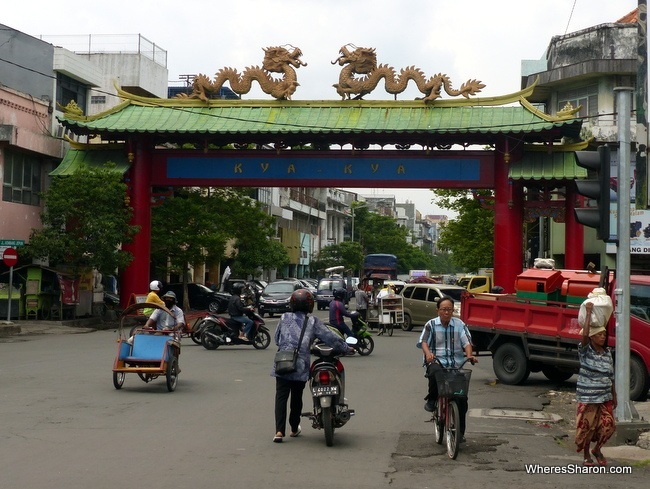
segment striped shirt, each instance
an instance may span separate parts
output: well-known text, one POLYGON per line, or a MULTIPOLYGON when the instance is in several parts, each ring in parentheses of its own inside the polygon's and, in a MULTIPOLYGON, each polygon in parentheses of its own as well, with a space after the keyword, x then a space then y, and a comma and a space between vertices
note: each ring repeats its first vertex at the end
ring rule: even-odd
POLYGON ((602 353, 598 353, 592 347, 590 343, 584 346, 579 345, 578 350, 580 362, 580 366, 576 390, 576 399, 578 403, 595 404, 602 403, 613 399, 612 392, 612 388, 614 376, 614 367, 613 360, 610 349, 606 348, 602 353))

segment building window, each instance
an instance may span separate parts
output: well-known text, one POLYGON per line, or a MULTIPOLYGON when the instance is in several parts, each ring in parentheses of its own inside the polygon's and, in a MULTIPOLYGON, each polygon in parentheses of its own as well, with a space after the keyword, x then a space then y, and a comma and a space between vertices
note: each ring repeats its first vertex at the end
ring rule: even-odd
POLYGON ((57 73, 56 101, 60 106, 64 107, 74 100, 78 107, 85 113, 87 105, 87 94, 88 90, 87 86, 76 80, 60 73, 57 73))
POLYGON ((581 107, 578 113, 578 117, 582 118, 598 116, 598 85, 590 85, 590 86, 578 88, 563 92, 558 92, 558 112, 564 109, 567 104, 571 104, 573 108, 581 107))
POLYGON ((3 201, 38 206, 40 202, 39 194, 41 190, 41 173, 42 163, 37 157, 21 153, 5 150, 4 161, 3 201))
POLYGON ((91 97, 90 103, 93 104, 105 104, 106 102, 106 96, 102 96, 94 95, 91 97))

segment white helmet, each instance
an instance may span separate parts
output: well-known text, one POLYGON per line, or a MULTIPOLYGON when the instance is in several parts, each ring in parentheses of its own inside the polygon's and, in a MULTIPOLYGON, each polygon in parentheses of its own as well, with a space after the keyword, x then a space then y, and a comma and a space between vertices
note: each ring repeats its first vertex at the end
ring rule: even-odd
POLYGON ((162 285, 159 281, 155 280, 151 282, 149 286, 149 289, 153 291, 160 291, 161 289, 161 285, 162 285))

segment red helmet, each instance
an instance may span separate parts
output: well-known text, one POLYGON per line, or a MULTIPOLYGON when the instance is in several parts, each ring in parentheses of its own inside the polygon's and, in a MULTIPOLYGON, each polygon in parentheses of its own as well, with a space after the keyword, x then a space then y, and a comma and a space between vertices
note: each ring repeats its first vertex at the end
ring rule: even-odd
POLYGON ((313 310, 315 301, 313 294, 309 290, 305 289, 298 289, 291 294, 290 301, 290 307, 293 312, 300 312, 311 313, 313 310))

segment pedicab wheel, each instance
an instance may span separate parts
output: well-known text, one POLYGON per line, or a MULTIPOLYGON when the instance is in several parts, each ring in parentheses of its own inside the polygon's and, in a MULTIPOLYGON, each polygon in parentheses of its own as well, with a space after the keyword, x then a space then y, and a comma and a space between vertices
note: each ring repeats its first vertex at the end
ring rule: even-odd
POLYGON ((458 453, 460 438, 460 416, 458 407, 455 401, 451 401, 449 404, 449 413, 448 428, 446 431, 446 443, 448 456, 452 459, 456 459, 458 453))
POLYGON ((441 417, 440 403, 437 403, 437 409, 433 413, 432 420, 434 427, 434 434, 435 440, 437 444, 442 444, 443 437, 444 433, 444 420, 442 416, 441 417))
POLYGON ((322 418, 326 444, 329 447, 333 446, 334 427, 333 418, 333 413, 331 407, 327 407, 322 409, 322 418))
POLYGON ((172 357, 168 363, 167 362, 166 381, 167 387, 170 392, 172 392, 176 389, 178 377, 178 361, 176 357, 172 357))
POLYGON ((113 382, 115 389, 116 389, 120 390, 124 383, 125 377, 125 372, 113 372, 113 382))
POLYGON ((258 331, 258 332, 253 341, 253 345, 255 349, 265 349, 269 346, 271 341, 270 334, 266 331, 258 331))
POLYGON ((368 336, 369 337, 362 337, 358 339, 357 350, 360 356, 365 356, 370 355, 374 349, 374 341, 372 337, 368 336))

